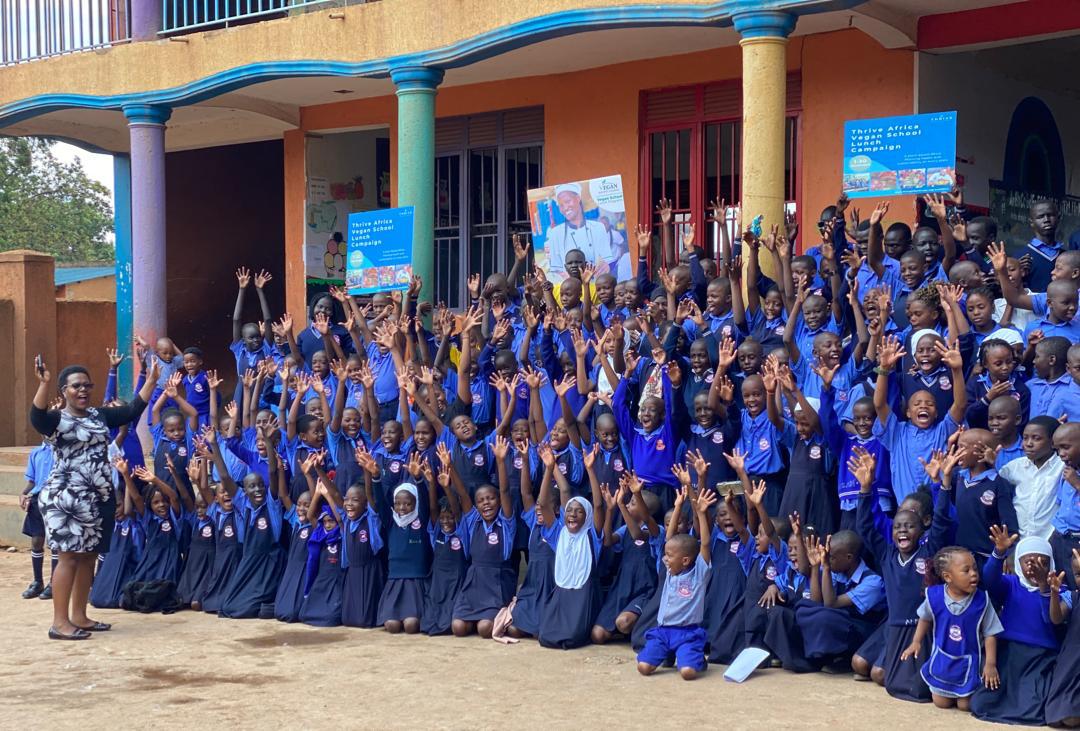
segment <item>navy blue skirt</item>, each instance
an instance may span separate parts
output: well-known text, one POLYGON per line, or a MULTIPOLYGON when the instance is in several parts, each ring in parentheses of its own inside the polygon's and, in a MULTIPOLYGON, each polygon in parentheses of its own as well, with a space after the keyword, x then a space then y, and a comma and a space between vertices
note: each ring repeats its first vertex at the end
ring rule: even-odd
POLYGON ((855 651, 854 655, 857 655, 865 660, 873 666, 876 660, 882 656, 884 652, 886 644, 886 635, 887 625, 881 624, 872 631, 855 651))
POLYGON ((803 602, 792 607, 777 604, 766 612, 766 625, 763 645, 781 662, 784 669, 795 673, 816 672, 819 668, 818 664, 807 658, 802 634, 797 618, 797 611, 802 608, 803 602))
POLYGON ((128 535, 118 531, 114 532, 109 552, 95 574, 89 597, 90 604, 97 608, 119 608, 123 587, 130 581, 137 563, 134 544, 131 539, 130 532, 134 528, 129 528, 128 535))
POLYGON ((539 643, 545 647, 561 649, 572 649, 589 644, 591 637, 591 630, 600 607, 599 589, 594 565, 593 573, 583 586, 577 589, 568 589, 556 586, 543 608, 538 636, 539 643))
POLYGON ((616 632, 615 619, 624 612, 631 612, 640 616, 649 598, 655 590, 657 582, 656 562, 651 552, 647 539, 643 539, 641 547, 633 541, 625 542, 620 564, 614 583, 605 598, 596 619, 596 624, 609 632, 616 632))
MULTIPOLYGON (((276 543, 253 548, 245 548, 244 553, 225 592, 219 616, 230 618, 258 618, 263 605, 273 602, 280 577, 280 548, 276 543)), ((248 532, 248 540, 252 539, 252 532, 248 532)))
POLYGON ((630 639, 632 649, 639 652, 644 648, 646 641, 646 634, 648 630, 656 626, 664 581, 666 581, 667 573, 665 569, 659 573, 657 588, 644 604, 643 610, 633 628, 630 639))
POLYGON ((1046 705, 1046 724, 1056 724, 1070 718, 1080 718, 1080 592, 1073 594, 1073 607, 1066 635, 1056 662, 1046 705))
POLYGON ((350 565, 345 572, 341 611, 342 623, 347 626, 369 628, 377 626, 378 608, 385 580, 385 569, 377 556, 364 563, 350 565))
POLYGON ((468 569, 465 580, 456 600, 453 612, 453 618, 468 621, 493 620, 501 608, 507 606, 515 595, 516 583, 516 574, 505 562, 496 566, 473 563, 468 569))
POLYGON ((1046 721, 1045 708, 1059 651, 1000 638, 997 642, 997 666, 1001 681, 998 690, 989 690, 982 684, 971 697, 971 712, 977 719, 1002 723, 1028 725, 1044 725, 1046 721))
POLYGON ((424 600, 428 590, 430 582, 429 577, 418 578, 389 579, 385 584, 379 600, 376 624, 382 625, 389 621, 402 621, 408 618, 422 619, 424 600))
POLYGON ((920 673, 921 664, 929 657, 932 648, 929 636, 925 637, 918 659, 910 658, 904 662, 899 659, 902 653, 913 641, 917 624, 901 626, 885 625, 885 643, 877 659, 873 662, 874 666, 882 668, 885 672, 885 689, 894 698, 915 702, 924 703, 931 701, 931 693, 920 673))
POLYGON ((848 655, 854 652, 876 628, 876 624, 865 620, 846 610, 809 603, 801 603, 796 610, 796 620, 802 634, 805 653, 808 658, 826 660, 848 655))
POLYGON ((341 547, 339 543, 332 543, 322 547, 316 578, 301 606, 299 620, 307 625, 327 627, 338 626, 342 623, 342 594, 344 582, 344 573, 341 569, 339 560, 341 547))

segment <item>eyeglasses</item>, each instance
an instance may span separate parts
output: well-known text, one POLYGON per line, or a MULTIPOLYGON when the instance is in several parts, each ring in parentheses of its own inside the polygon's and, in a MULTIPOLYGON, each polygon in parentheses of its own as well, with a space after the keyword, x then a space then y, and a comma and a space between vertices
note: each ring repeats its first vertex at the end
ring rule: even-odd
POLYGON ((67 387, 75 391, 90 391, 94 386, 94 384, 90 382, 83 382, 79 383, 68 384, 67 387))

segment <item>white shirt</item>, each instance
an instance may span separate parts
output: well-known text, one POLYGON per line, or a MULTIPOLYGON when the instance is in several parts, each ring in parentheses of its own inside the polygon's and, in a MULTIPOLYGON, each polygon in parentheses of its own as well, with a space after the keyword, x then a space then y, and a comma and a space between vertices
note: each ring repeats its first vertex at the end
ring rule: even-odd
MULTIPOLYGON (((1022 334, 1030 323, 1040 319, 1032 310, 1017 308, 1013 308, 1011 322, 1022 334)), ((998 298, 994 300, 994 312, 993 319, 997 322, 1001 322, 1007 302, 1004 298, 998 298)), ((1031 290, 1024 288, 1024 294, 1032 294, 1031 290)))
POLYGON ((1001 468, 997 473, 1015 486, 1014 504, 1021 536, 1037 536, 1049 539, 1054 530, 1051 522, 1057 510, 1057 486, 1065 464, 1054 453, 1039 469, 1025 456, 1012 460, 1001 468))
POLYGON ((611 263, 617 258, 612 246, 611 235, 603 224, 598 221, 586 219, 582 227, 574 228, 567 223, 559 224, 548 231, 545 241, 548 257, 549 272, 565 273, 565 256, 570 250, 577 249, 583 252, 586 261, 595 265, 602 263, 611 263))

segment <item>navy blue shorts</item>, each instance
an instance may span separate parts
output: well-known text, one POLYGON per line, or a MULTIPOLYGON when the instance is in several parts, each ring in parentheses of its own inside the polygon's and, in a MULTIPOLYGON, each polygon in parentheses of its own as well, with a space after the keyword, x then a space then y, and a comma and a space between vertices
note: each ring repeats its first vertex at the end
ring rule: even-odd
POLYGON ((23 534, 30 537, 45 537, 45 528, 43 520, 38 504, 38 495, 31 496, 27 512, 23 522, 22 531, 23 534))
POLYGON ((657 626, 646 631, 644 648, 637 655, 637 661, 656 667, 660 667, 671 653, 675 653, 676 667, 680 669, 688 667, 700 672, 706 669, 705 647, 708 638, 706 630, 698 625, 692 626, 657 626))

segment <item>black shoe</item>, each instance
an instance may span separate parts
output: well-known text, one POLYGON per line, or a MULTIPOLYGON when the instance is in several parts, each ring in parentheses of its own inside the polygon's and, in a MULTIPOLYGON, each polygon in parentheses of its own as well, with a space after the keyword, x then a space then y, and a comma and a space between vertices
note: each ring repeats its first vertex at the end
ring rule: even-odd
POLYGON ((25 591, 21 595, 23 599, 32 599, 41 595, 46 589, 40 581, 34 580, 36 581, 31 582, 25 591))
POLYGON ((105 632, 111 630, 111 624, 100 622, 95 622, 93 625, 82 627, 77 626, 80 630, 88 632, 105 632))
POLYGON ((71 641, 78 640, 84 640, 88 639, 92 636, 88 631, 78 628, 71 634, 64 634, 55 629, 50 627, 48 634, 49 639, 56 640, 67 640, 71 641))
POLYGON ((39 599, 44 600, 51 600, 53 597, 51 583, 46 586, 39 596, 39 599))

